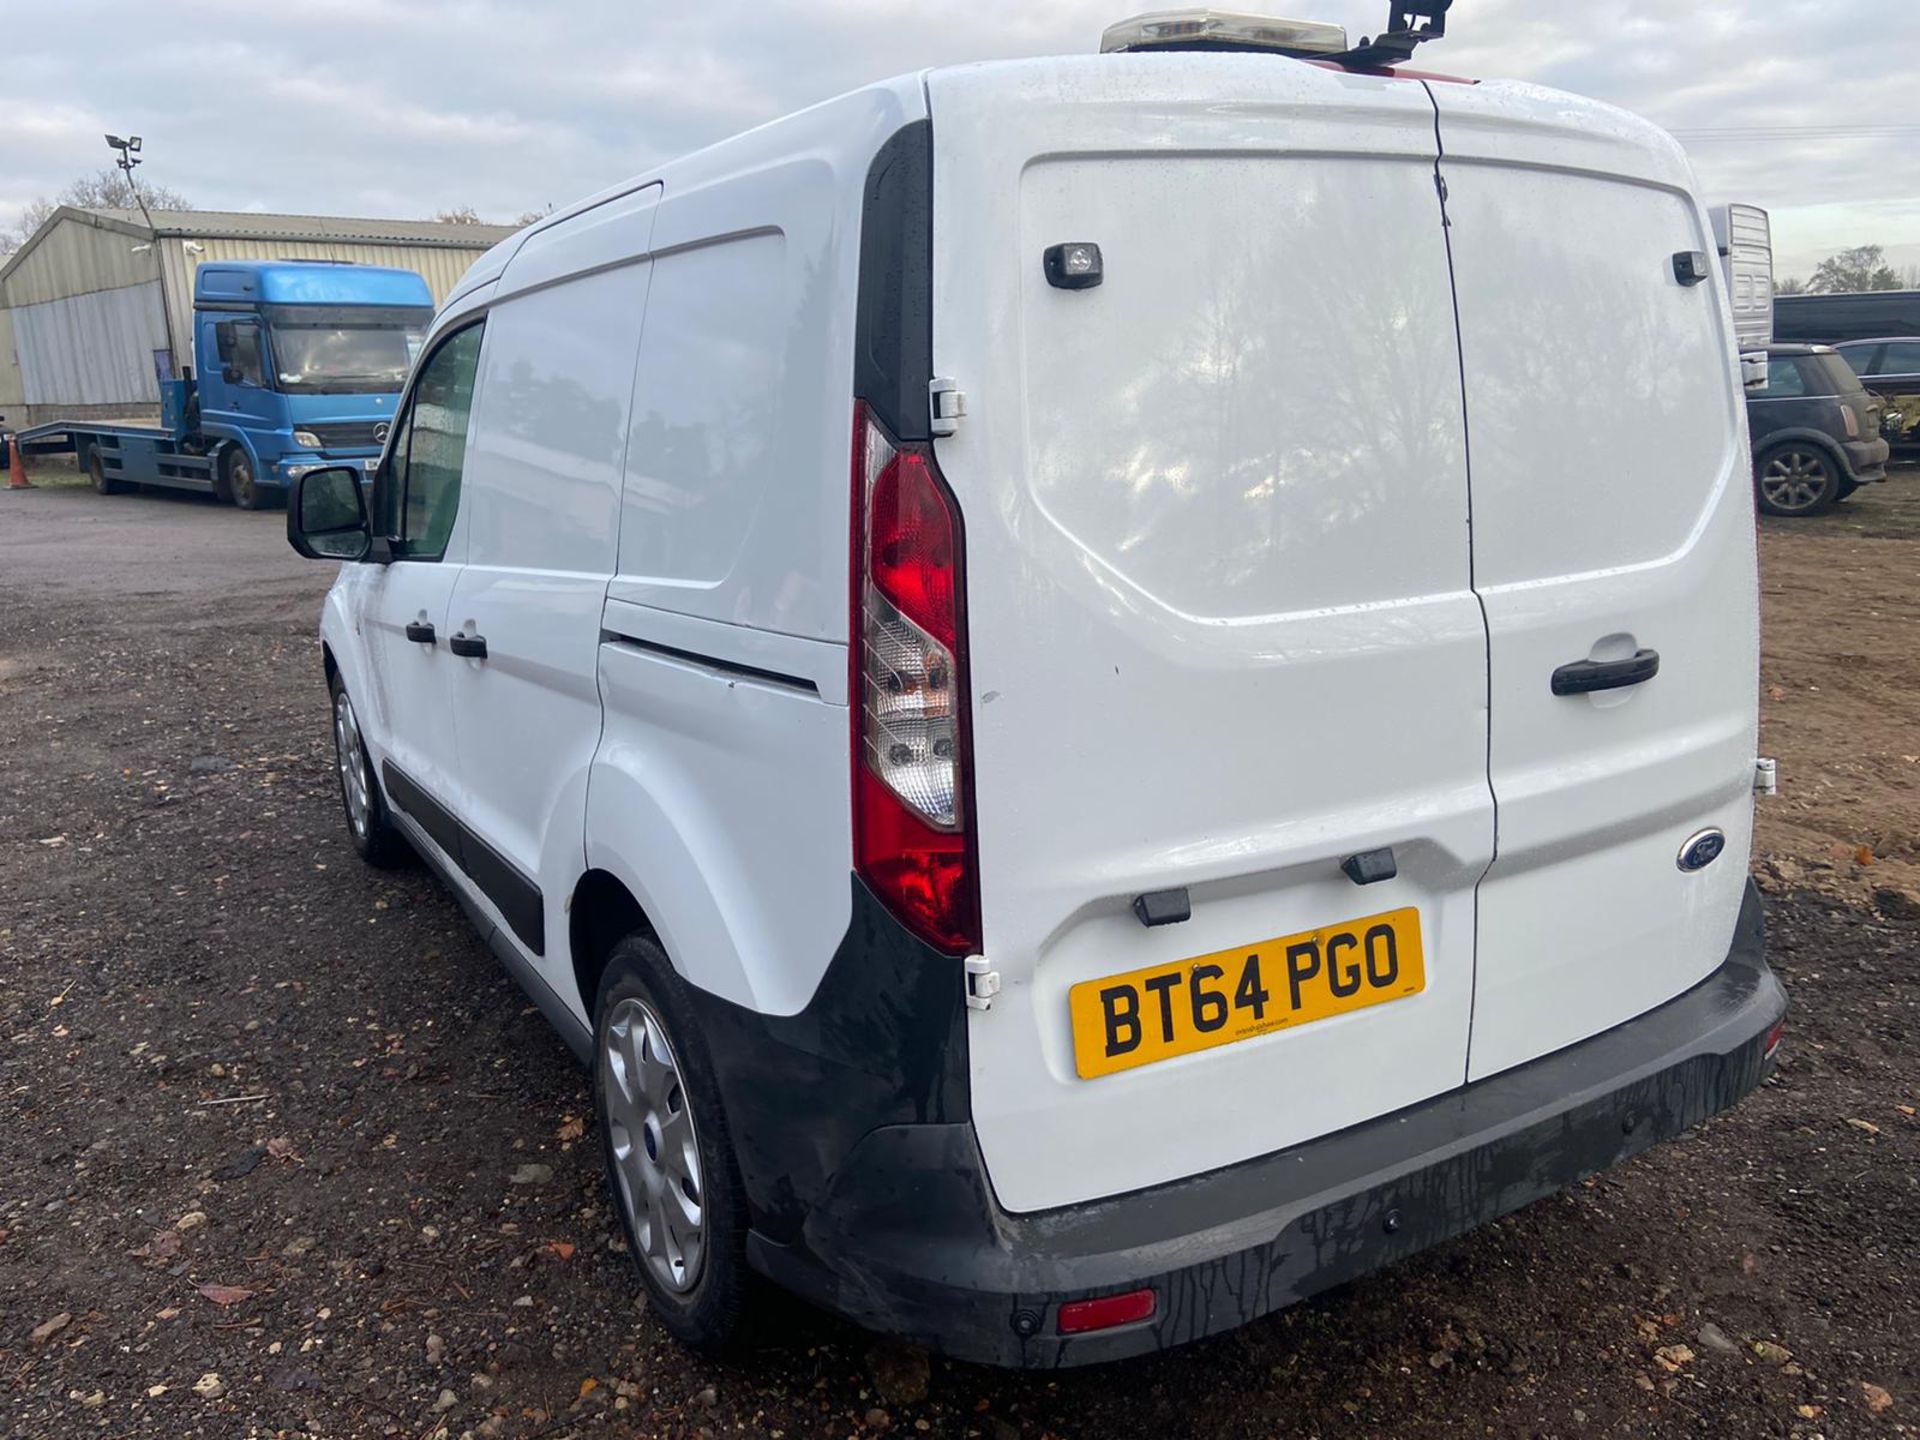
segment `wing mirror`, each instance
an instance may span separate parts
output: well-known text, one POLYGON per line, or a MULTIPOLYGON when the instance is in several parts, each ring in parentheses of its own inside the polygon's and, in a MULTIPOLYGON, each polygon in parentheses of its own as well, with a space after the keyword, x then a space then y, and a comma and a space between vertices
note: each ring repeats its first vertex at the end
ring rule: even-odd
POLYGON ((1768 383, 1769 369, 1768 355, 1764 351, 1743 353, 1739 356, 1743 387, 1748 390, 1765 389, 1768 383))
POLYGON ((287 511, 287 532, 290 545, 305 558, 354 562, 366 558, 374 547, 365 491, 358 468, 336 466, 309 470, 297 478, 287 511))

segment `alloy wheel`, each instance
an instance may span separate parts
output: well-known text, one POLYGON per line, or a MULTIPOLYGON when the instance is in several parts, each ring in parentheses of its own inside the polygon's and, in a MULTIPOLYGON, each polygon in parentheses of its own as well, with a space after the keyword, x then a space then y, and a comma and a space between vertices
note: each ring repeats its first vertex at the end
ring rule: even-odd
POLYGON ((349 696, 343 689, 335 695, 334 717, 337 763, 345 806, 355 838, 365 841, 368 835, 371 806, 368 771, 363 744, 349 696))
POLYGON ((633 1233, 653 1277, 670 1292, 684 1293, 699 1281, 705 1250, 705 1196, 697 1133, 678 1065, 659 1018, 643 1001, 630 997, 618 1001, 609 1017, 602 1059, 607 1122, 620 1195, 633 1233))
POLYGON ((1822 457, 1803 450, 1789 449, 1775 453, 1769 460, 1760 479, 1761 490, 1768 502, 1781 511, 1798 512, 1813 508, 1823 500, 1832 482, 1830 470, 1822 457))

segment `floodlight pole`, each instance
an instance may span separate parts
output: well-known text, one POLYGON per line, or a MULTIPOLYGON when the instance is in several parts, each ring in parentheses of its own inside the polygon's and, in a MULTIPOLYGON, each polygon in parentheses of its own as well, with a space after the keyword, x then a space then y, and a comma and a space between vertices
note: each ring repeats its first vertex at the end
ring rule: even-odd
POLYGON ((143 161, 139 156, 142 145, 141 136, 121 137, 108 133, 104 138, 111 149, 117 152, 116 164, 126 175, 129 188, 146 223, 158 281, 162 326, 174 375, 178 379, 182 368, 181 352, 175 332, 171 308, 166 291, 166 267, 160 251, 159 237, 146 202, 134 180, 133 169, 143 161))
POLYGON ((110 147, 118 153, 116 164, 126 175, 128 185, 145 220, 151 236, 157 241, 157 236, 148 207, 134 179, 133 168, 144 162, 137 156, 143 142, 140 136, 124 138, 109 134, 105 138, 110 147))

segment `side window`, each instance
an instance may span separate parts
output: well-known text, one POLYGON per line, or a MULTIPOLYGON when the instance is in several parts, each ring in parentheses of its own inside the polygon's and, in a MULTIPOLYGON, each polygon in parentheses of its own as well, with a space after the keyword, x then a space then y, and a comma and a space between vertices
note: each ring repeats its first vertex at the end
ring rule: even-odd
POLYGON ((1883 356, 1872 372, 1877 375, 1902 376, 1920 374, 1920 341, 1899 341, 1886 344, 1883 356))
POLYGON ((1770 361, 1768 369, 1768 382, 1762 394, 1769 398, 1800 397, 1807 393, 1805 380, 1797 362, 1791 357, 1775 355, 1770 361))
POLYGON ((457 512, 483 324, 476 323, 451 335, 432 352, 416 378, 383 481, 380 504, 383 527, 397 558, 438 561, 444 554, 457 512))
POLYGON ((242 383, 263 387, 267 384, 261 325, 252 321, 242 321, 234 325, 231 362, 242 383))
POLYGON ((1862 376, 1877 372, 1877 362, 1885 347, 1877 345, 1855 345, 1838 348, 1838 352, 1857 376, 1862 376))

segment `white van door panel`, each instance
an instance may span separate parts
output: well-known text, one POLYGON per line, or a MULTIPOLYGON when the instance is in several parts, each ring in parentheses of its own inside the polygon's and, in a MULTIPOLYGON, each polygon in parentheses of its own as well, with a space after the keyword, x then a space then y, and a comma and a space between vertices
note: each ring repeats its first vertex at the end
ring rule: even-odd
POLYGON ((1529 87, 1436 85, 1471 446, 1474 573, 1489 625, 1492 783, 1498 811, 1498 856, 1482 886, 1470 1078, 1492 1074, 1620 1023, 1693 986, 1725 958, 1746 882, 1757 699, 1757 601, 1750 473, 1741 386, 1717 268, 1691 287, 1675 277, 1674 254, 1715 248, 1679 147, 1648 125, 1600 105, 1557 97, 1575 135, 1542 124, 1529 87), (1639 684, 1595 693, 1554 694, 1554 671, 1582 661, 1618 661, 1657 651, 1659 673, 1639 684), (1724 856, 1694 874, 1678 864, 1687 839, 1709 826, 1725 832, 1724 856))
MULTIPOLYGON (((1026 1212, 1128 1191, 1272 1152, 1461 1085, 1472 995, 1473 887, 1492 854, 1493 810, 1486 780, 1486 639, 1469 572, 1468 502, 1457 352, 1435 170, 1434 114, 1423 88, 1252 57, 1232 70, 1165 57, 1148 67, 1051 61, 1043 69, 937 72, 930 77, 934 142, 934 368, 967 394, 966 418, 935 450, 965 518, 975 783, 985 954, 1003 984, 991 1009, 968 1016, 973 1118, 999 1202, 1026 1212), (1421 993, 1092 1079, 1081 1078, 1068 1011, 1074 985, 1404 908, 1418 909, 1427 980, 1421 993), (1066 241, 1102 247, 1103 283, 1076 291, 1049 285, 1042 253, 1066 241), (1148 929, 1133 915, 1134 896, 1185 887, 1192 918, 1148 929), (1398 876, 1361 887, 1342 874, 1343 858, 1391 846, 1398 876)), ((1286 989, 1272 954, 1267 983, 1286 989)))
MULTIPOLYGON (((440 805, 451 807, 461 788, 449 688, 455 666, 447 650, 448 610, 467 555, 467 524, 459 499, 459 478, 471 422, 469 399, 483 331, 457 326, 441 332, 404 398, 374 486, 376 521, 391 551, 389 563, 354 566, 349 604, 366 653, 366 692, 354 696, 364 733, 375 754, 440 805)), ((390 790, 383 764, 382 787, 390 790)))
MULTIPOLYGON (((597 669, 601 613, 618 543, 620 489, 632 382, 650 276, 637 217, 625 213, 603 230, 609 268, 494 301, 467 477, 468 559, 448 612, 454 638, 485 644, 485 656, 458 659, 451 689, 461 766, 463 820, 500 865, 492 879, 522 906, 517 935, 558 994, 575 991, 567 945, 566 901, 583 868, 587 776, 602 731, 597 669)), ((543 264, 542 232, 530 238, 506 269, 500 291, 513 291, 517 266, 543 264)))

